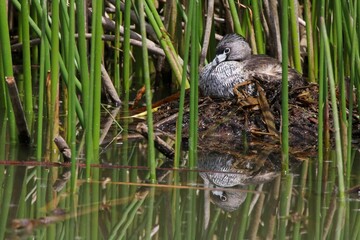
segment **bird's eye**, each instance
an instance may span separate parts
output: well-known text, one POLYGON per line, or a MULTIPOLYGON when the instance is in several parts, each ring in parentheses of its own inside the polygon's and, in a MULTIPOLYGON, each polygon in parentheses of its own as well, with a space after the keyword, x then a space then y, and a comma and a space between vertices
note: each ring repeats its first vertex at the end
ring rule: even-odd
POLYGON ((225 48, 224 51, 225 54, 229 54, 230 52, 230 48, 225 48))
POLYGON ((220 196, 220 200, 223 202, 227 201, 227 197, 225 193, 224 193, 220 196))

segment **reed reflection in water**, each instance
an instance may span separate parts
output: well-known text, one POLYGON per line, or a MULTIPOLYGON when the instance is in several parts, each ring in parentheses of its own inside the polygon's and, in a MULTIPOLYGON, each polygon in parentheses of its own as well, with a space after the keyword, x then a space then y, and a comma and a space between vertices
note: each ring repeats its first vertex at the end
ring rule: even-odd
MULTIPOLYGON (((313 157, 306 160, 295 157, 291 158, 292 174, 290 174, 291 191, 287 197, 290 204, 287 216, 280 216, 279 211, 282 186, 286 185, 285 179, 281 177, 281 168, 279 152, 266 146, 250 147, 242 153, 236 152, 214 150, 198 151, 198 169, 194 171, 184 168, 176 170, 172 168, 172 162, 158 153, 156 158, 164 163, 157 170, 159 184, 151 184, 145 180, 148 174, 146 151, 146 142, 130 140, 127 145, 130 153, 126 159, 119 159, 123 150, 123 144, 111 144, 101 156, 101 165, 92 165, 92 169, 98 169, 100 178, 88 181, 84 179, 84 165, 78 164, 77 191, 72 193, 68 182, 64 181, 63 189, 53 188, 64 175, 66 167, 53 163, 41 163, 33 161, 31 148, 27 151, 19 146, 15 147, 7 146, 6 156, 15 161, 1 161, 0 167, 3 173, 1 180, 1 236, 8 238, 19 236, 40 238, 45 236, 55 238, 62 236, 72 239, 80 237, 87 239, 91 238, 108 239, 142 239, 148 236, 173 239, 186 237, 208 239, 213 237, 230 239, 257 238, 275 238, 279 233, 280 219, 286 219, 286 237, 310 238, 316 234, 330 238, 334 231, 340 231, 344 237, 355 237, 359 220, 359 206, 358 195, 349 195, 346 203, 339 202, 336 196, 336 186, 334 179, 336 172, 329 170, 325 186, 327 191, 317 192, 316 166, 313 157), (346 221, 341 226, 337 225, 339 216, 354 220, 350 222, 346 221), (89 228, 96 228, 97 236, 91 236, 89 228), (97 196, 93 191, 96 185, 100 190, 97 196), (93 216, 97 216, 97 225, 93 224, 93 216), (317 212, 321 213, 321 218, 316 217, 317 212)), ((352 182, 359 182, 359 168, 353 168, 352 182)), ((329 169, 334 163, 329 160, 329 169)), ((359 191, 353 188, 352 193, 359 191)))

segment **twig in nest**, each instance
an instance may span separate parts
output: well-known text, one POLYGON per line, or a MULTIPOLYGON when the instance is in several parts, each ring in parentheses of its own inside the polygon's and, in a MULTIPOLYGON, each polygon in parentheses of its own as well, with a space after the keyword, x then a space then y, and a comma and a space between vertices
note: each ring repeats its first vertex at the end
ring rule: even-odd
POLYGON ((264 89, 261 86, 257 81, 253 80, 248 80, 235 85, 235 86, 233 90, 241 107, 247 107, 251 106, 253 111, 257 109, 255 108, 260 108, 261 111, 268 130, 270 135, 275 136, 277 139, 279 136, 279 134, 275 126, 275 119, 270 109, 269 103, 268 103, 264 89), (255 84, 256 90, 256 91, 258 95, 257 97, 250 96, 247 92, 247 91, 243 89, 239 90, 240 87, 245 87, 243 86, 249 87, 249 84, 255 84))
POLYGON ((101 64, 101 68, 102 82, 105 88, 111 99, 115 105, 116 106, 120 106, 121 102, 121 101, 114 86, 108 73, 107 72, 107 71, 103 65, 104 64, 101 64))
POLYGON ((279 134, 275 126, 275 119, 272 113, 271 112, 269 104, 266 97, 265 92, 261 86, 259 85, 261 84, 256 83, 257 90, 258 94, 258 100, 262 114, 264 118, 264 120, 267 126, 267 128, 269 132, 270 133, 277 138, 279 137, 279 134))
POLYGON ((64 159, 64 162, 70 162, 71 160, 71 150, 67 143, 66 142, 61 136, 56 136, 58 137, 55 137, 54 141, 59 150, 62 154, 64 159))
MULTIPOLYGON (((154 138, 155 147, 162 153, 167 157, 170 159, 173 159, 174 157, 174 149, 170 146, 163 140, 160 137, 156 136, 154 138)), ((145 123, 139 123, 136 128, 137 131, 146 138, 148 138, 148 129, 145 123)))
POLYGON ((253 87, 250 85, 255 83, 254 82, 253 80, 246 80, 246 81, 236 84, 233 89, 234 94, 235 94, 239 104, 242 107, 252 107, 254 111, 255 110, 259 109, 256 107, 259 105, 258 100, 258 98, 256 97, 251 96, 248 94, 246 89, 243 89, 244 87, 249 88, 253 87))
POLYGON ((138 105, 139 102, 145 93, 146 89, 145 90, 145 85, 143 85, 137 92, 136 96, 134 100, 134 102, 131 108, 132 109, 134 109, 136 105, 138 105))

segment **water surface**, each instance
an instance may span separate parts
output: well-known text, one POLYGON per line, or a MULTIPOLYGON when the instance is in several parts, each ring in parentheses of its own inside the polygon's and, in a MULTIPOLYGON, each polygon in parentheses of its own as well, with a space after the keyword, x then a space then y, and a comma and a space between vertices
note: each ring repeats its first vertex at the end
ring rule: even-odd
POLYGON ((8 144, 6 136, 1 141, 2 151, 0 155, 0 197, 1 211, 0 239, 91 239, 274 239, 284 235, 291 239, 312 239, 327 238, 358 239, 360 226, 359 203, 360 172, 358 151, 354 151, 353 169, 348 181, 348 189, 352 188, 352 194, 346 194, 346 201, 339 201, 337 190, 337 183, 335 159, 331 154, 329 161, 324 162, 324 170, 320 179, 316 157, 291 157, 291 173, 286 176, 281 175, 281 156, 278 149, 252 145, 246 149, 233 151, 217 149, 198 149, 198 167, 193 171, 186 167, 187 152, 184 152, 183 165, 180 169, 173 169, 172 162, 161 154, 157 153, 159 183, 155 184, 148 181, 147 141, 130 133, 128 140, 124 140, 121 130, 113 125, 102 146, 99 164, 91 165, 91 179, 85 179, 85 160, 80 156, 78 161, 75 191, 70 190, 70 165, 63 163, 62 157, 54 164, 45 157, 38 162, 35 156, 36 146, 29 148, 22 146, 8 144), (288 209, 282 209, 284 202, 290 204, 288 209))

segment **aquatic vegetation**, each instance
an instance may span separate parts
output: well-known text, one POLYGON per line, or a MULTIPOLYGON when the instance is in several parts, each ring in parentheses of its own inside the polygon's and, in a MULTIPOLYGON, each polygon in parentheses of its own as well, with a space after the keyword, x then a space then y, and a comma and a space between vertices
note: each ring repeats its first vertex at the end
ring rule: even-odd
MULTIPOLYGON (((300 238, 305 226, 302 220, 295 219, 296 226, 290 227, 289 203, 300 219, 305 203, 300 200, 288 201, 294 183, 290 173, 292 157, 316 158, 316 164, 303 164, 301 184, 304 197, 306 181, 311 183, 310 189, 320 196, 322 192, 332 191, 344 201, 346 189, 355 189, 359 182, 351 176, 358 162, 356 153, 360 104, 359 67, 359 24, 360 5, 357 0, 343 1, 270 1, 266 0, 222 1, 175 1, 129 0, 117 1, 14 0, 0 2, 0 143, 0 160, 18 160, 14 152, 19 145, 25 149, 35 149, 38 164, 58 162, 64 153, 69 154, 71 174, 61 173, 55 168, 51 169, 51 178, 55 181, 57 174, 70 181, 68 192, 80 192, 89 199, 80 199, 85 206, 92 196, 96 203, 100 202, 101 188, 98 184, 82 188, 83 180, 100 181, 102 172, 94 166, 102 163, 109 147, 115 143, 122 145, 121 153, 114 150, 123 165, 141 165, 135 155, 147 152, 145 164, 151 174, 144 174, 143 181, 160 181, 163 177, 159 168, 166 157, 157 151, 159 140, 165 142, 172 161, 170 168, 196 170, 197 162, 211 147, 230 156, 244 157, 246 151, 252 153, 259 152, 268 159, 276 148, 276 158, 282 157, 280 170, 285 177, 283 184, 276 189, 282 194, 278 199, 280 216, 276 238, 290 237, 287 230, 291 229, 294 238, 300 238), (275 84, 257 79, 246 79, 243 86, 238 86, 235 98, 219 101, 213 98, 203 98, 198 91, 199 74, 205 65, 214 59, 217 45, 223 36, 230 33, 240 33, 250 45, 253 54, 266 54, 282 62, 281 82, 275 84), (148 138, 135 154, 130 139, 139 137, 136 127, 139 116, 146 116, 147 128, 143 135, 148 138), (310 85, 293 89, 290 79, 295 70, 289 70, 294 68, 310 85), (68 146, 59 150, 54 142, 59 136, 63 137, 68 146), (179 93, 176 100, 163 100, 174 93, 179 93), (264 145, 261 150, 253 150, 251 144, 264 145), (248 87, 256 89, 257 95, 244 91, 248 87), (85 174, 78 168, 82 160, 85 165, 85 174), (323 183, 330 179, 329 187, 323 183), (159 99, 162 105, 154 106, 159 99), (331 171, 331 166, 336 166, 336 171, 331 171)), ((191 200, 197 196, 196 190, 189 188, 186 193, 174 189, 169 223, 174 223, 163 236, 192 239, 198 230, 195 224, 197 205, 191 200), (182 231, 180 223, 186 219, 189 223, 183 236, 174 234, 182 231), (186 201, 185 207, 178 207, 186 201)), ((156 211, 152 208, 157 201, 152 191, 145 190, 144 196, 140 190, 125 210, 124 218, 103 228, 112 230, 106 237, 127 237, 122 229, 136 229, 128 225, 137 218, 145 227, 144 238, 150 238, 156 211), (146 218, 135 215, 144 203, 152 206, 146 218)), ((323 203, 330 207, 331 197, 327 196, 313 201, 316 216, 309 220, 320 219, 308 233, 316 239, 328 236, 329 224, 335 213, 321 209, 323 203)), ((337 220, 332 229, 337 238, 354 239, 358 237, 359 215, 350 215, 339 208, 337 220), (336 231, 345 225, 346 231, 336 231)), ((0 164, 1 178, 1 209, 8 211, 15 169, 11 166, 0 164)), ((244 238, 248 224, 233 227, 230 233, 205 221, 207 229, 202 238, 213 235, 244 238)), ((82 232, 86 232, 91 224, 91 234, 98 237, 99 211, 85 209, 93 213, 91 220, 84 218, 82 232)), ((138 174, 123 169, 112 176, 120 182, 137 182, 138 174)), ((242 201, 244 223, 249 223, 250 200, 237 193, 232 194, 242 201)), ((75 215, 51 214, 50 222, 73 219, 75 215)), ((38 179, 47 178, 49 173, 40 168, 30 173, 38 179)), ((46 196, 53 194, 50 190, 39 195, 39 206, 47 205, 46 196)), ((243 165, 255 176, 260 168, 245 161, 243 165)), ((224 190, 212 189, 217 200, 225 199, 224 190)), ((40 215, 27 222, 37 226, 44 224, 40 215)), ((274 237, 275 223, 269 222, 268 236, 274 237)), ((175 173, 169 181, 179 186, 179 175, 175 173)), ((0 239, 4 236, 6 223, 0 222, 0 239)), ((136 189, 121 185, 125 192, 135 194, 136 189)), ((196 173, 187 177, 189 184, 196 181, 196 173)), ((53 239, 56 233, 51 226, 47 237, 53 239)), ((71 195, 72 199, 63 204, 77 203, 77 196, 71 195)), ((14 221, 14 226, 22 226, 22 221, 14 221)), ((114 186, 113 195, 120 198, 114 186)), ((348 204, 340 201, 341 208, 348 204)), ((40 189, 41 183, 37 183, 35 188, 40 189)), ((229 209, 236 211, 232 204, 229 209)))

